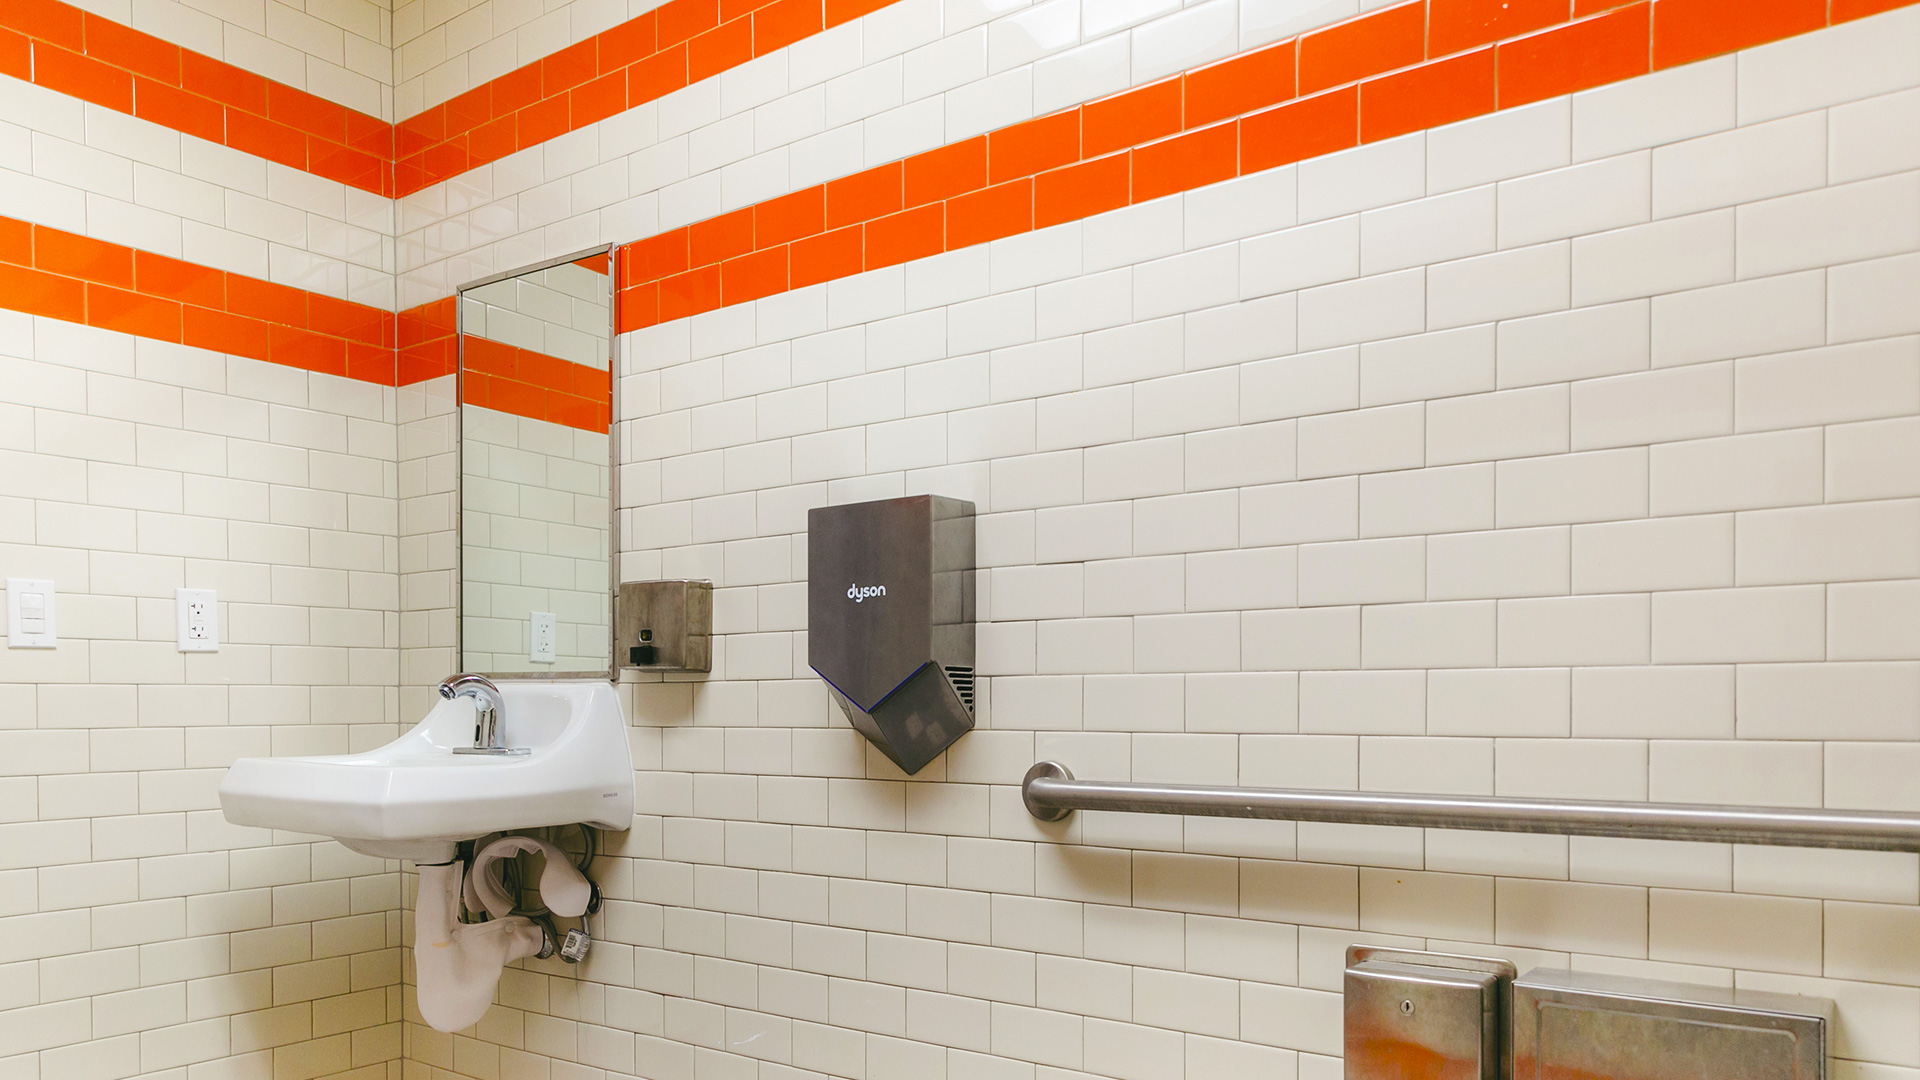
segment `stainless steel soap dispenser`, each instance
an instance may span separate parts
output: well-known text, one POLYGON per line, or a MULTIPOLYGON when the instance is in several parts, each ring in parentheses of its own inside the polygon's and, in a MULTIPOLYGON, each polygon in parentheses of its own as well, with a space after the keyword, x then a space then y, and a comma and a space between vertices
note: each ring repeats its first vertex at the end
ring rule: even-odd
POLYGON ((811 509, 808 518, 808 645, 810 666, 821 676, 854 727, 909 775, 915 773, 974 726, 975 602, 974 589, 975 509, 969 501, 923 495, 811 509))

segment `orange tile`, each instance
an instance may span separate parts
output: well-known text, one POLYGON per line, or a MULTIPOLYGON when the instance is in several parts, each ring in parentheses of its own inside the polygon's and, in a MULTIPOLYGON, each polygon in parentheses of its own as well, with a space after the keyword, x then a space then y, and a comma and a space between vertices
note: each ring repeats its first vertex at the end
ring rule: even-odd
POLYGON ((688 42, 688 65, 689 79, 694 83, 719 74, 753 58, 752 16, 742 16, 696 36, 688 42))
POLYGON ((132 112, 132 76, 124 70, 44 42, 35 42, 34 47, 34 83, 58 92, 125 113, 132 112))
POLYGON ((1081 131, 1081 110, 1074 109, 1006 127, 989 134, 989 182, 996 184, 1070 164, 1080 159, 1081 131))
MULTIPOLYGON (((543 99, 540 65, 537 61, 523 66, 493 80, 489 83, 491 116, 496 119, 512 114, 543 99)), ((436 134, 435 141, 442 136, 436 134)))
POLYGON ((619 332, 624 333, 656 325, 658 320, 659 283, 650 283, 643 286, 620 291, 617 298, 616 325, 619 332))
POLYGON ((446 137, 445 121, 446 117, 445 106, 430 107, 395 126, 395 152, 401 157, 409 157, 436 145, 446 137))
POLYGON ((85 322, 85 285, 80 281, 22 267, 0 264, 0 295, 6 298, 6 307, 15 311, 78 323, 85 322))
POLYGON ((164 40, 101 17, 87 13, 83 18, 86 54, 98 60, 169 85, 178 86, 181 79, 181 48, 164 40))
POLYGON ((1830 0, 1830 22, 1835 24, 1906 6, 1914 0, 1830 0))
POLYGON ((754 251, 754 208, 747 207, 692 225, 689 232, 690 265, 696 268, 754 251))
POLYGON ((1660 0, 1654 8, 1652 68, 1658 70, 1688 63, 1816 29, 1826 25, 1826 0, 1660 0))
POLYGON ((287 286, 232 273, 227 275, 227 310, 231 313, 272 323, 305 328, 307 323, 307 292, 287 286))
POLYGON ((1033 227, 1034 181, 1024 178, 956 198, 947 203, 947 250, 958 250, 1003 237, 1031 231, 1033 227))
POLYGON ((1634 3, 1637 0, 1573 0, 1573 16, 1578 18, 1634 3))
POLYGON ((380 157, 316 139, 310 143, 310 157, 308 169, 312 174, 363 190, 379 191, 381 179, 388 169, 386 162, 380 157))
POLYGON ((724 23, 738 17, 751 14, 759 8, 766 6, 768 0, 721 0, 720 15, 720 21, 724 23))
POLYGON ((1425 58, 1425 0, 1419 0, 1328 28, 1301 38, 1298 62, 1299 93, 1307 94, 1420 62, 1425 58))
POLYGON ((179 132, 192 135, 222 145, 225 138, 225 108, 210 99, 143 78, 135 78, 134 83, 134 104, 133 115, 179 132))
POLYGON ((911 207, 937 201, 985 187, 987 183, 987 136, 983 135, 912 156, 905 160, 905 205, 911 207))
POLYGON ((186 303, 217 309, 224 309, 226 275, 216 269, 143 251, 134 251, 134 285, 140 292, 186 303))
POLYGON ((688 66, 686 45, 677 45, 650 58, 637 62, 628 68, 630 107, 654 100, 688 85, 688 66))
POLYGON ((903 169, 901 163, 895 162, 826 183, 826 227, 833 228, 864 221, 897 212, 903 208, 903 169))
POLYGON ((87 324, 150 339, 178 343, 182 334, 182 305, 178 302, 90 282, 86 288, 87 324))
POLYGON ((1650 5, 1645 2, 1498 46, 1498 107, 1509 108, 1645 74, 1649 72, 1650 5))
POLYGON ((1131 153, 1120 153, 1041 174, 1035 178, 1034 228, 1043 228, 1129 205, 1131 193, 1131 153))
POLYGON ((656 12, 650 11, 628 20, 598 35, 599 45, 599 58, 598 73, 603 74, 612 73, 653 54, 657 48, 657 33, 656 12))
POLYGON ((597 38, 588 38, 544 57, 540 62, 542 97, 552 97, 563 93, 596 77, 598 73, 597 38))
POLYGON ((31 39, 16 31, 0 29, 0 74, 30 82, 32 69, 31 52, 31 39))
POLYGON ((686 271, 691 265, 689 247, 690 228, 682 227, 622 247, 621 288, 629 288, 686 271))
POLYGON ((34 229, 34 264, 36 268, 69 277, 130 289, 134 283, 133 250, 119 245, 37 225, 34 229))
POLYGON ((1201 126, 1290 99, 1294 96, 1297 41, 1289 40, 1196 70, 1185 76, 1185 125, 1192 127, 1201 126))
POLYGON ((265 115, 267 107, 267 80, 263 77, 186 49, 182 55, 182 88, 232 107, 261 116, 265 115))
POLYGON ((9 217, 0 217, 0 262, 27 267, 33 266, 33 227, 29 222, 9 217))
POLYGON ((475 129, 468 137, 468 152, 470 160, 475 164, 490 163, 515 152, 518 148, 518 120, 515 114, 488 123, 475 129))
POLYGON ((0 25, 37 39, 51 42, 76 52, 84 49, 83 11, 69 4, 39 0, 24 2, 11 0, 0 7, 0 25))
POLYGON ((572 130, 568 99, 564 96, 541 100, 521 110, 517 115, 517 135, 521 149, 537 146, 572 130))
POLYGON ((443 106, 446 130, 450 132, 469 132, 493 119, 492 86, 489 82, 449 99, 443 106))
POLYGON ((384 386, 396 386, 396 355, 393 349, 368 346, 349 342, 347 349, 347 377, 384 386))
POLYGON ((1202 129, 1133 150, 1132 201, 1138 203, 1238 176, 1238 123, 1231 121, 1202 129))
POLYGON ((733 305, 784 292, 788 287, 788 247, 780 246, 748 254, 720 264, 722 305, 733 305))
POLYGON ((182 343, 215 352, 265 361, 269 358, 268 324, 258 320, 191 305, 183 307, 182 343))
POLYGON ((452 338, 400 349, 396 356, 395 385, 404 386, 455 373, 456 364, 452 338))
POLYGON ((1249 115, 1241 120, 1241 175, 1246 175, 1358 145, 1358 87, 1348 87, 1249 115))
POLYGON ((346 343, 339 339, 331 338, 302 329, 275 324, 268 327, 268 359, 274 363, 315 372, 340 375, 346 375, 346 343))
POLYGON ((462 339, 460 360, 463 377, 479 374, 512 377, 516 374, 519 350, 510 345, 477 335, 469 334, 462 339))
POLYGON ((935 203, 867 222, 863 269, 873 270, 939 254, 947 241, 946 218, 947 204, 935 203))
POLYGON ((825 0, 825 25, 829 28, 843 24, 861 16, 884 8, 895 0, 825 0))
POLYGON ((655 9, 657 20, 658 47, 664 49, 688 40, 700 33, 720 25, 719 0, 671 0, 655 9))
POLYGON ((314 331, 365 345, 380 345, 383 339, 383 312, 370 306, 343 300, 313 292, 307 299, 308 309, 307 326, 314 331))
POLYGON ((790 288, 797 289, 859 273, 863 270, 864 250, 864 225, 854 225, 795 242, 790 248, 790 288))
POLYGON ((1428 56, 1440 57, 1567 22, 1571 16, 1571 0, 1429 0, 1428 56))
POLYGON ((1081 156, 1097 157, 1179 132, 1183 125, 1183 81, 1176 77, 1093 102, 1082 107, 1081 156))
POLYGON ((610 259, 607 253, 604 252, 574 260, 574 264, 602 276, 610 276, 610 259))
POLYGON ((304 170, 307 165, 307 138, 304 133, 280 123, 230 108, 227 112, 226 146, 294 168, 304 170))
POLYGON ((346 140, 346 108, 313 94, 277 83, 269 85, 268 98, 268 118, 305 133, 343 144, 346 140))
POLYGON ((576 129, 619 114, 627 109, 628 79, 623 71, 598 78, 570 91, 570 122, 576 129))
POLYGON ((458 135, 427 150, 424 156, 425 170, 430 182, 441 182, 465 172, 474 165, 467 151, 468 135, 458 135))
POLYGON ((1360 136, 1363 143, 1393 137, 1492 112, 1495 106, 1495 50, 1489 47, 1362 83, 1360 90, 1360 136))
POLYGON ((430 182, 426 174, 425 153, 404 159, 394 164, 395 186, 403 194, 410 194, 426 187, 430 182))
POLYGON ((825 229, 825 185, 817 185, 806 189, 760 203, 754 209, 754 236, 756 248, 767 248, 819 233, 825 229))
POLYGON ((660 318, 664 322, 692 316, 720 308, 720 268, 716 265, 709 265, 660 281, 660 318))
POLYGON ((823 8, 820 0, 778 0, 753 12, 753 51, 755 56, 763 55, 799 41, 823 30, 823 8))

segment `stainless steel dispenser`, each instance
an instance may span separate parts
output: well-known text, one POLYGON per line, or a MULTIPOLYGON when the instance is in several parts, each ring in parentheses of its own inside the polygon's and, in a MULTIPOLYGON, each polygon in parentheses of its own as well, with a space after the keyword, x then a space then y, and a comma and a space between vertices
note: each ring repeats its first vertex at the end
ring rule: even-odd
POLYGON ((1506 960, 1355 946, 1348 948, 1344 998, 1344 1076, 1349 1080, 1825 1080, 1834 1010, 1830 1000, 1539 968, 1518 979, 1506 960))
POLYGON ((808 521, 808 645, 810 666, 821 676, 854 727, 909 775, 915 773, 974 726, 974 506, 963 500, 924 495, 811 509, 808 521))

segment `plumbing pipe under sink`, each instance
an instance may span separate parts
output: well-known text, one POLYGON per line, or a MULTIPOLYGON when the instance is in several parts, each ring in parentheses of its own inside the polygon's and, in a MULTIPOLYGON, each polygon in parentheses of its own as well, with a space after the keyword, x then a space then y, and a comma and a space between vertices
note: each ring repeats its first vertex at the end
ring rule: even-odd
POLYGON ((504 966, 511 961, 540 955, 548 944, 544 930, 525 916, 512 916, 474 924, 459 923, 458 910, 464 863, 458 860, 449 863, 420 865, 415 920, 415 953, 419 1011, 430 1027, 443 1032, 460 1031, 478 1022, 488 1009, 504 966))

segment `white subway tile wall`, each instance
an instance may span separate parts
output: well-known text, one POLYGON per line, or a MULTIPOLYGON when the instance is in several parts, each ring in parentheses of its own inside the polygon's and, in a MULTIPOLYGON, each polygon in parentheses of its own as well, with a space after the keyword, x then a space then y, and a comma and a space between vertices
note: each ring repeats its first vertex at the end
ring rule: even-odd
MULTIPOLYGON (((1920 954, 1900 946, 1920 925, 1920 857, 1094 814, 1047 826, 1024 815, 1016 783, 1042 757, 1098 778, 1806 806, 1913 808, 1906 770, 1920 754, 1920 491, 1920 327, 1903 315, 1920 239, 1904 227, 1920 155, 1907 155, 1920 63, 1887 57, 1854 91, 1785 90, 1850 27, 624 336, 622 366, 622 578, 708 573, 716 580, 716 671, 706 681, 630 681, 643 817, 627 841, 632 893, 607 920, 619 952, 563 1005, 536 1002, 475 1046, 417 1031, 424 1060, 453 1076, 562 1075, 564 1062, 664 1077, 1337 1076, 1340 950, 1358 940, 1511 956, 1518 962, 1830 995, 1841 1003, 1840 1055, 1863 1077, 1920 1069, 1920 954), (804 506, 918 492, 968 497, 980 506, 981 726, 918 776, 904 778, 846 727, 806 668, 804 506)), ((1031 51, 1060 39, 1043 4, 1004 17, 1031 51)), ((1860 24, 1898 38, 1920 23, 1899 12, 1860 24)), ((888 87, 913 74, 866 65, 852 74, 888 87)))
POLYGON ((54 579, 62 634, 57 651, 0 650, 0 1076, 47 1079, 94 1076, 397 1076, 403 1045, 400 867, 315 837, 235 827, 224 821, 215 791, 228 763, 243 755, 344 753, 375 747, 397 734, 400 612, 395 390, 371 384, 0 311, 0 562, 8 573, 54 579), (219 652, 182 655, 174 644, 174 589, 218 589, 222 636, 219 652))

